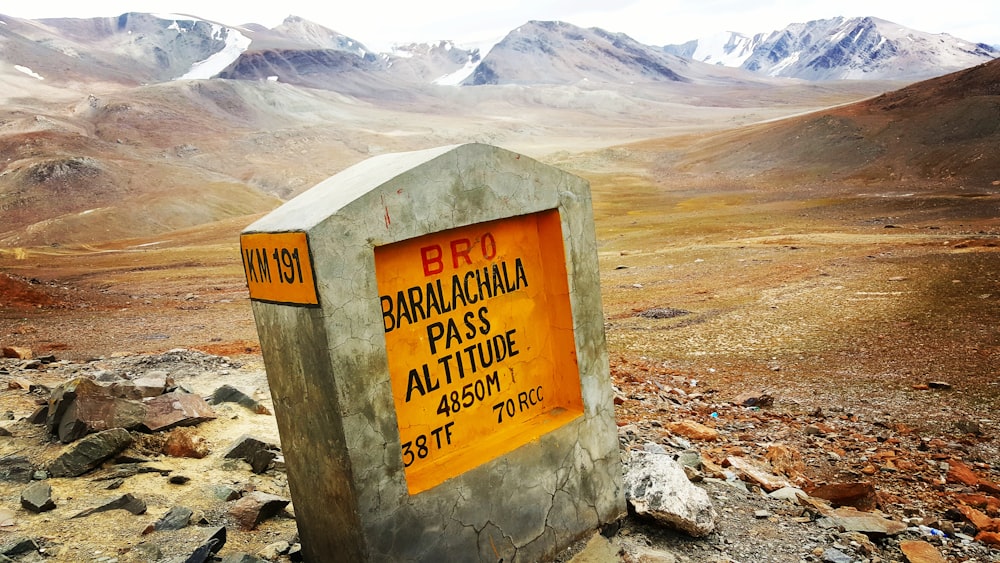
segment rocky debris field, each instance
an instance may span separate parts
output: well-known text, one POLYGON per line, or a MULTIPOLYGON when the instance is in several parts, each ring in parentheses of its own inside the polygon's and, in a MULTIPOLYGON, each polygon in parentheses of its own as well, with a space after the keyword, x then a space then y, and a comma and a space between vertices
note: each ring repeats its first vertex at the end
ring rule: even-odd
MULTIPOLYGON (((781 397, 754 393, 726 403, 688 376, 652 362, 615 360, 612 370, 629 515, 560 555, 559 561, 776 562, 1000 562, 1000 457, 993 434, 972 421, 957 421, 953 432, 935 436, 875 416, 834 407, 804 413, 783 407, 781 397)), ((263 369, 258 356, 228 358, 180 348, 155 355, 126 355, 71 362, 51 356, 35 358, 25 349, 8 349, 0 367, 0 465, 0 555, 16 561, 298 561, 295 519, 263 369)), ((925 392, 948 393, 945 382, 937 382, 925 392)))
POLYGON ((84 361, 59 361, 54 356, 30 357, 29 350, 6 348, 6 356, 26 356, 0 360, 0 469, 0 560, 122 562, 299 561, 296 527, 265 376, 258 357, 238 361, 181 348, 157 355, 121 355, 84 361))

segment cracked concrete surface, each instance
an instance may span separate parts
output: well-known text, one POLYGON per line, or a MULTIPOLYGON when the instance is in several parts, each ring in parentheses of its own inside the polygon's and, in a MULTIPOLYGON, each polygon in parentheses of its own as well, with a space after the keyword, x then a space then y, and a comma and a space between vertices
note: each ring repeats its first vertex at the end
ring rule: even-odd
POLYGON ((605 342, 589 185, 584 180, 520 155, 490 145, 470 144, 371 158, 321 183, 246 229, 245 233, 306 231, 321 309, 254 301, 253 307, 274 402, 304 554, 311 561, 335 552, 347 560, 388 561, 536 561, 551 557, 576 540, 625 513, 625 506, 605 342), (388 370, 385 332, 376 281, 374 247, 450 229, 557 208, 563 234, 582 407, 581 414, 552 431, 417 494, 409 494, 388 370))

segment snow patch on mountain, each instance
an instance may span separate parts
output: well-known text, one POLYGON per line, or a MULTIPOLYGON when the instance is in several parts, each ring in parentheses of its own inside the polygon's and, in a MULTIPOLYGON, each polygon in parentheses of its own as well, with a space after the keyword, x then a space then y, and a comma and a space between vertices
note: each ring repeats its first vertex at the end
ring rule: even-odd
POLYGON ((480 61, 478 57, 470 54, 465 65, 456 71, 440 77, 433 81, 434 84, 446 86, 458 86, 474 72, 480 61))
MULTIPOLYGON (((501 41, 504 37, 497 37, 469 44, 463 44, 460 48, 469 52, 468 58, 463 67, 453 72, 438 78, 433 81, 434 84, 448 86, 458 86, 472 75, 481 61, 482 54, 488 54, 492 48, 501 41)), ((449 44, 448 48, 451 49, 452 45, 449 44)))
POLYGON ((178 79, 183 80, 209 79, 223 70, 239 58, 242 53, 246 51, 252 40, 234 29, 221 26, 213 23, 213 38, 225 40, 225 47, 205 60, 194 63, 189 71, 178 79))
POLYGON ((751 36, 736 32, 725 32, 697 40, 697 45, 690 58, 698 61, 730 67, 740 67, 744 61, 752 55, 754 49, 763 40, 763 34, 758 34, 751 36))
POLYGON ((21 72, 39 80, 44 80, 44 77, 35 72, 30 68, 20 65, 14 65, 15 70, 21 72))

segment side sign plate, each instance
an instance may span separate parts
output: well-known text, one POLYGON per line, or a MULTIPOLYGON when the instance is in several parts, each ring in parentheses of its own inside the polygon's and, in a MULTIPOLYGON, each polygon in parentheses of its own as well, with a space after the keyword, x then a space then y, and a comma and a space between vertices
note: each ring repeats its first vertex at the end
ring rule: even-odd
POLYGON ((241 253, 250 296, 253 300, 271 303, 302 306, 319 306, 319 301, 306 233, 302 232, 285 232, 283 233, 254 233, 244 234, 240 236, 241 253))

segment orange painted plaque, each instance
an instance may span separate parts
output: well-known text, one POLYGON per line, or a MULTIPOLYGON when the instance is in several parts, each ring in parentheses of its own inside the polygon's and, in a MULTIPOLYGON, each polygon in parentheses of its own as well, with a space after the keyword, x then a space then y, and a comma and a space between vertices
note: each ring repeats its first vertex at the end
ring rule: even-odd
POLYGON ((376 275, 383 319, 391 384, 409 493, 413 495, 509 452, 565 424, 583 412, 559 211, 554 210, 467 226, 375 248, 376 275))
POLYGON ((283 233, 257 233, 243 234, 240 238, 242 258, 251 299, 272 303, 311 306, 319 306, 318 298, 306 235, 304 232, 287 232, 283 233))

